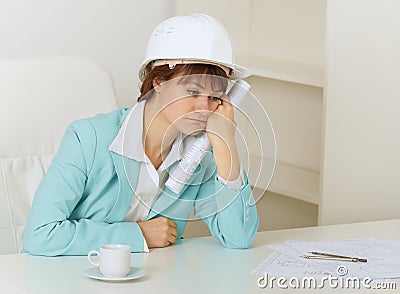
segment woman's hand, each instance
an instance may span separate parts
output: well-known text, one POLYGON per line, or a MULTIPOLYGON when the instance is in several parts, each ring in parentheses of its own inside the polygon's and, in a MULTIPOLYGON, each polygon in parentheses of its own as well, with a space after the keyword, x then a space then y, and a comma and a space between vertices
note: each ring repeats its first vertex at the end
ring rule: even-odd
POLYGON ((208 137, 212 146, 219 176, 226 180, 234 180, 239 177, 240 169, 240 164, 235 140, 236 124, 234 117, 234 109, 225 93, 222 98, 222 104, 211 114, 210 114, 207 120, 206 129, 208 137))
POLYGON ((147 221, 139 222, 138 224, 149 248, 159 248, 169 246, 173 244, 176 240, 178 233, 175 222, 165 217, 159 217, 147 221))

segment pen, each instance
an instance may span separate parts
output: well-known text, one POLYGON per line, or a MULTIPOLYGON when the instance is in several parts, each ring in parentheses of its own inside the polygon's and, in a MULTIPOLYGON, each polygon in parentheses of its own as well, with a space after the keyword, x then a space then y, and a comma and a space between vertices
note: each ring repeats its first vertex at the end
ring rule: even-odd
POLYGON ((313 259, 332 260, 349 261, 354 262, 367 262, 367 259, 354 257, 345 256, 333 254, 317 252, 309 252, 314 255, 307 256, 303 256, 304 258, 309 259, 313 259))

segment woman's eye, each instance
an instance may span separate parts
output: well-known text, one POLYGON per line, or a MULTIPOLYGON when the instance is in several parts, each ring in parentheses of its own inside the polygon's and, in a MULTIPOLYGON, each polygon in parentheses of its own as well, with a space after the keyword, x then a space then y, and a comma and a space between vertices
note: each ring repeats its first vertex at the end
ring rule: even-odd
POLYGON ((191 96, 198 96, 199 94, 199 92, 195 90, 189 90, 191 89, 187 90, 188 94, 191 96))
POLYGON ((212 102, 218 102, 218 103, 222 102, 221 98, 216 96, 211 96, 209 97, 212 102))

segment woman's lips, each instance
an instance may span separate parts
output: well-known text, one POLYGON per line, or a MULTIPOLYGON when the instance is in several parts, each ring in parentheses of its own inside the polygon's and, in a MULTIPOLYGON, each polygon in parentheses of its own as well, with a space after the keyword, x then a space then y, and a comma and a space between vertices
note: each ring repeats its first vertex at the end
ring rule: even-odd
POLYGON ((201 124, 205 124, 206 122, 206 120, 197 119, 191 118, 187 118, 187 120, 189 120, 195 123, 201 124))

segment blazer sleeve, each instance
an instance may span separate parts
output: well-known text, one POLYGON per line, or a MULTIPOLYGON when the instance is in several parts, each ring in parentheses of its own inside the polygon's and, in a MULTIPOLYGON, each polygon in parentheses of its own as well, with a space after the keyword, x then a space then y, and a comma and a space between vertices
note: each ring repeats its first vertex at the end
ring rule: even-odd
POLYGON ((244 249, 250 247, 253 241, 258 228, 259 220, 252 191, 246 174, 244 174, 244 183, 240 189, 236 190, 229 189, 217 179, 216 171, 201 185, 198 195, 194 205, 194 213, 196 218, 201 218, 208 227, 212 235, 219 240, 225 247, 232 248, 237 248, 244 249))
POLYGON ((103 244, 112 243, 117 243, 130 245, 132 251, 140 253, 143 249, 144 239, 141 231, 136 222, 122 222, 107 223, 102 219, 93 215, 88 215, 83 218, 72 217, 75 207, 80 206, 85 196, 85 188, 91 168, 96 142, 96 137, 94 127, 84 121, 77 121, 69 126, 62 140, 58 153, 54 158, 44 178, 36 191, 28 219, 24 237, 24 251, 37 255, 53 256, 60 255, 86 255, 90 250, 97 249, 103 244))

